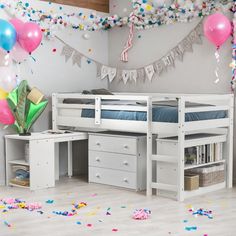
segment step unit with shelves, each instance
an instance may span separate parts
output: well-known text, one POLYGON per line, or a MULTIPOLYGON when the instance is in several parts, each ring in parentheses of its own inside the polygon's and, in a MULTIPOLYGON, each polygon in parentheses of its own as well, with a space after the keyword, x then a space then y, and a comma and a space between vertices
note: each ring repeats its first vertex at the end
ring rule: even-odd
MULTIPOLYGON (((199 189, 188 191, 181 189, 183 192, 183 200, 186 198, 208 193, 217 190, 221 189, 226 187, 228 179, 230 179, 231 172, 227 170, 232 168, 232 163, 229 162, 227 158, 227 134, 198 133, 198 134, 185 135, 184 150, 191 148, 205 147, 207 145, 213 147, 215 147, 216 144, 222 144, 222 149, 221 156, 216 159, 214 159, 213 155, 215 155, 214 149, 212 148, 210 153, 212 156, 210 160, 212 160, 200 163, 194 162, 190 164, 186 162, 186 158, 181 164, 177 157, 179 149, 178 137, 174 137, 160 138, 156 139, 156 145, 157 153, 152 157, 156 162, 156 181, 159 188, 157 191, 157 194, 162 196, 174 198, 176 199, 177 197, 179 186, 178 186, 180 178, 184 179, 185 173, 191 171, 202 168, 218 165, 224 165, 225 175, 224 181, 205 187, 199 187, 199 189), (182 164, 183 168, 179 168, 182 164)), ((204 148, 205 154, 207 154, 207 152, 204 148)), ((206 156, 205 158, 204 160, 208 160, 206 156)), ((195 154, 199 156, 199 153, 195 154)))

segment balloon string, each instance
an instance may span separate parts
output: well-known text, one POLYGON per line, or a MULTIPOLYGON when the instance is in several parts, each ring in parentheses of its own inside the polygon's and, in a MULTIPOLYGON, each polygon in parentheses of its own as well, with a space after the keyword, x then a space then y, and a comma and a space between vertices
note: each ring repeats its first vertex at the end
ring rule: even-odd
POLYGON ((216 78, 214 82, 216 84, 220 82, 219 71, 220 56, 219 54, 218 47, 215 53, 215 56, 217 64, 215 71, 215 74, 216 78))

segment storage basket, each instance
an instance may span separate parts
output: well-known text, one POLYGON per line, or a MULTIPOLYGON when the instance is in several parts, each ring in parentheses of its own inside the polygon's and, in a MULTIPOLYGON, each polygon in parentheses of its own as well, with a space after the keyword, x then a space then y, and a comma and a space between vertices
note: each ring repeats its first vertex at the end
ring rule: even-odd
POLYGON ((190 191, 195 190, 199 188, 199 175, 198 175, 191 173, 185 173, 185 189, 186 191, 190 191))
POLYGON ((218 164, 216 165, 215 165, 204 167, 194 169, 189 173, 198 174, 199 176, 199 186, 201 187, 205 187, 220 183, 224 182, 225 180, 225 165, 223 164, 218 164))

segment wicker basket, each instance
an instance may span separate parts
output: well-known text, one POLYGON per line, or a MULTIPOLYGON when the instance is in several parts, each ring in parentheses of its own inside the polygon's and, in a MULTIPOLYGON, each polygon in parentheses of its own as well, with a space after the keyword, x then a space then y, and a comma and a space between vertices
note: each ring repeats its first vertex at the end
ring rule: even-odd
POLYGON ((201 187, 205 187, 220 183, 224 182, 225 180, 225 165, 223 164, 216 164, 218 165, 213 165, 206 167, 199 168, 193 169, 190 173, 198 174, 199 176, 199 186, 201 187))

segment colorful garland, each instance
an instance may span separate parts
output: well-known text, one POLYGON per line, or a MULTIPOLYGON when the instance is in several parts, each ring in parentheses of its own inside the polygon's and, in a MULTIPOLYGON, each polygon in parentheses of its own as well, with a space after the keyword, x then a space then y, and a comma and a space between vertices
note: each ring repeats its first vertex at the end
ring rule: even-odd
MULTIPOLYGON (((153 27, 157 27, 166 24, 172 24, 176 22, 188 22, 197 17, 202 17, 208 15, 213 12, 218 10, 222 10, 223 4, 217 1, 211 0, 200 1, 193 2, 189 0, 185 1, 180 1, 184 3, 178 3, 179 1, 175 1, 175 3, 169 6, 154 7, 154 4, 152 0, 132 0, 133 9, 134 9, 130 16, 121 17, 117 15, 107 16, 101 16, 93 11, 86 15, 80 8, 77 13, 64 13, 62 4, 58 6, 58 11, 38 9, 31 7, 29 3, 25 1, 2 0, 0 6, 0 8, 4 9, 12 15, 14 15, 20 18, 25 18, 26 21, 33 21, 39 24, 47 36, 51 36, 56 29, 61 28, 70 27, 77 30, 91 31, 102 30, 107 30, 116 26, 120 27, 134 24, 136 29, 145 29, 153 27)), ((50 1, 48 5, 53 5, 50 1)), ((232 1, 230 4, 232 7, 232 1)))
POLYGON ((232 49, 232 64, 231 62, 230 66, 232 69, 232 79, 231 83, 232 89, 233 92, 236 86, 236 0, 234 0, 234 4, 232 8, 232 12, 234 13, 233 26, 233 32, 232 49))

